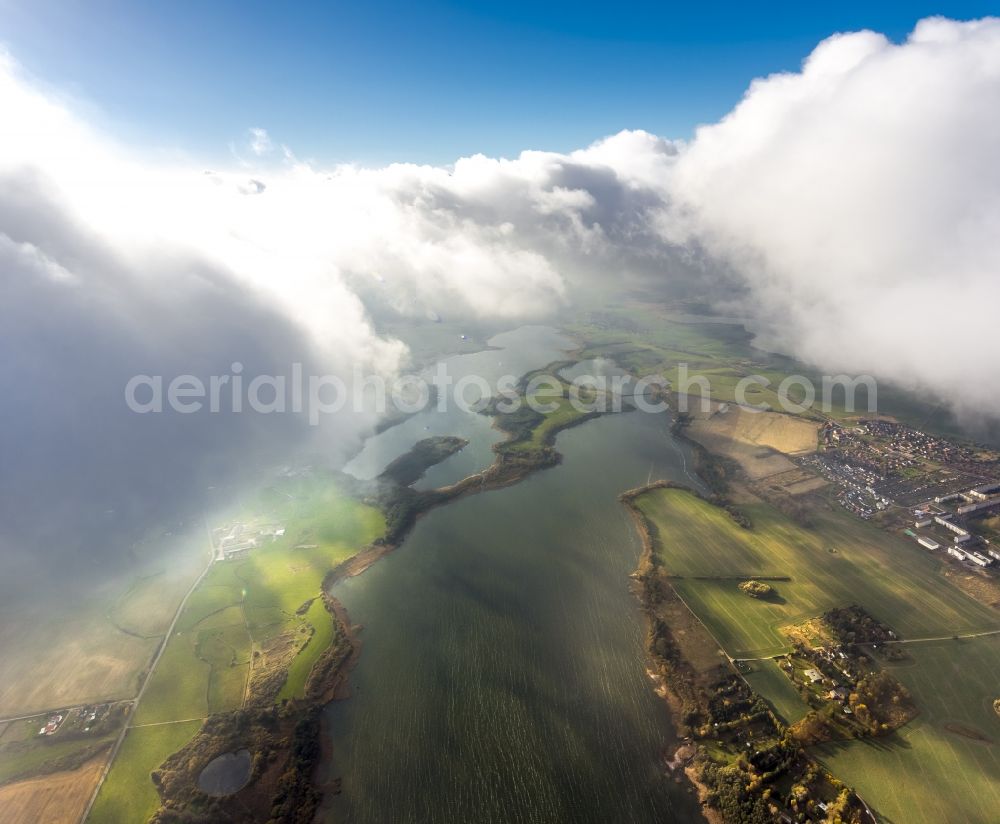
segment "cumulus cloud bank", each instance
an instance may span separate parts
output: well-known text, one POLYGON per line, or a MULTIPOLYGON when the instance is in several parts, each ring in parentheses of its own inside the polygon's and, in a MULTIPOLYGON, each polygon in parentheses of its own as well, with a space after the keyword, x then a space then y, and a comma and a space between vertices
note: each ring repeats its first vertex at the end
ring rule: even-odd
MULTIPOLYGON (((866 371, 931 391, 961 409, 994 410, 997 394, 989 368, 1000 337, 993 315, 1000 291, 1000 20, 959 23, 931 18, 900 45, 872 32, 837 35, 818 45, 799 71, 753 81, 741 103, 721 122, 701 128, 688 145, 629 130, 572 153, 525 151, 515 159, 462 158, 449 168, 398 164, 374 170, 349 165, 326 169, 277 151, 265 129, 249 130, 251 160, 211 171, 183 156, 142 154, 91 128, 72 104, 33 84, 10 58, 0 59, 0 285, 1 380, 10 390, 0 431, 5 459, 0 475, 0 519, 10 530, 30 512, 23 502, 54 484, 68 501, 86 495, 113 502, 130 490, 144 502, 207 467, 236 466, 247 443, 285 445, 303 437, 299 422, 138 420, 124 409, 121 389, 132 373, 224 373, 238 359, 252 372, 279 373, 295 360, 318 372, 345 374, 356 365, 387 375, 406 367, 406 347, 377 330, 377 316, 426 313, 512 322, 550 317, 572 301, 577 289, 623 278, 700 279, 706 292, 736 286, 767 341, 828 369, 866 371)), ((371 421, 362 416, 340 420, 327 433, 330 451, 344 450, 371 421)))
MULTIPOLYGON (((65 547, 68 524, 83 548, 94 546, 81 524, 96 513, 131 511, 141 524, 156 504, 167 511, 250 465, 317 438, 304 421, 290 416, 136 416, 126 409, 122 390, 133 374, 218 376, 240 361, 246 374, 287 375, 292 362, 303 362, 307 374, 335 374, 349 379, 355 368, 391 377, 407 366, 406 346, 376 330, 372 315, 428 315, 509 322, 545 318, 569 300, 571 274, 575 283, 630 264, 645 266, 655 243, 650 216, 663 200, 643 179, 674 154, 673 145, 646 134, 625 134, 573 155, 529 152, 514 160, 464 158, 449 169, 401 164, 375 170, 350 166, 322 169, 286 154, 268 165, 207 170, 183 156, 141 154, 89 126, 72 104, 35 85, 10 58, 0 61, 0 101, 6 117, 0 136, 0 336, 3 344, 0 378, 9 391, 0 433, 4 458, 0 474, 0 543, 65 547), (619 169, 610 161, 633 154, 619 169)), ((333 461, 348 451, 373 417, 342 413, 321 428, 319 446, 333 461)), ((267 156, 272 143, 264 130, 252 131, 253 153, 267 156)))
POLYGON ((749 284, 753 311, 762 317, 769 342, 826 368, 865 371, 931 392, 963 412, 996 415, 998 396, 992 357, 1000 348, 1000 325, 996 320, 1000 285, 1000 19, 961 23, 935 18, 920 22, 905 43, 895 45, 879 34, 864 32, 833 36, 816 47, 798 73, 776 75, 753 82, 741 103, 720 123, 702 128, 671 174, 672 211, 664 218, 663 231, 679 243, 695 238, 749 284))

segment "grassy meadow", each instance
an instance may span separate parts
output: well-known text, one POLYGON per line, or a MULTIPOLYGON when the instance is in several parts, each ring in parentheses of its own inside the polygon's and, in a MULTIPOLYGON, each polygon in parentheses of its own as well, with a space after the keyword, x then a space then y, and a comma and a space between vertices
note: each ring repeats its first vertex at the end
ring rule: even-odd
POLYGON ((793 683, 772 659, 753 662, 753 672, 745 674, 746 679, 757 693, 766 699, 780 718, 788 725, 794 724, 807 714, 809 707, 798 693, 793 683))
POLYGON ((137 710, 133 723, 89 820, 98 824, 143 821, 155 810, 159 799, 148 774, 194 736, 205 716, 242 707, 253 653, 279 636, 295 637, 297 648, 280 698, 302 696, 309 670, 333 638, 332 621, 318 595, 326 572, 380 536, 386 528, 381 513, 346 496, 332 477, 314 474, 279 480, 231 517, 245 523, 281 523, 286 534, 251 551, 245 558, 216 562, 187 602, 137 710))
POLYGON ((310 671, 321 655, 334 640, 334 627, 322 599, 315 599, 303 617, 305 623, 313 628, 314 632, 306 646, 300 650, 292 661, 288 671, 288 677, 278 697, 282 699, 303 696, 310 671))
POLYGON ((866 802, 878 811, 880 819, 898 824, 937 824, 944 821, 988 824, 997 821, 1000 804, 1000 718, 992 708, 992 701, 1000 695, 1000 637, 911 644, 906 648, 912 660, 888 668, 913 694, 921 715, 898 732, 885 738, 826 745, 814 751, 818 758, 840 778, 855 786, 866 802))
POLYGON ((194 737, 201 725, 199 720, 130 729, 87 820, 92 824, 134 824, 147 821, 159 805, 159 797, 149 775, 170 755, 178 750, 194 737))
POLYGON ((782 628, 817 615, 836 605, 859 604, 906 639, 1000 628, 1000 620, 993 611, 969 598, 940 575, 940 560, 872 526, 837 511, 814 511, 814 523, 806 530, 764 503, 742 507, 754 524, 750 531, 739 526, 722 510, 681 489, 663 489, 640 496, 636 503, 658 530, 658 553, 666 572, 679 577, 671 583, 732 658, 772 657, 791 648, 782 628), (776 594, 773 599, 757 600, 740 593, 736 579, 743 577, 790 579, 772 581, 776 594))
POLYGON ((585 414, 576 409, 568 398, 560 398, 546 399, 545 396, 540 396, 541 401, 546 404, 553 403, 558 407, 551 412, 545 413, 544 418, 533 430, 529 439, 513 444, 511 448, 525 450, 538 449, 545 445, 550 435, 571 424, 585 414))
MULTIPOLYGON (((790 642, 780 629, 817 615, 836 605, 859 604, 907 640, 1000 628, 995 612, 964 595, 940 574, 940 560, 865 523, 833 511, 816 511, 813 527, 804 530, 765 504, 741 507, 752 519, 753 529, 742 529, 721 509, 682 489, 655 489, 635 501, 656 529, 657 554, 678 592, 731 656, 753 658, 787 651, 790 642), (739 592, 736 579, 745 576, 787 579, 770 581, 777 593, 773 600, 756 600, 739 592)), ((913 642, 906 645, 907 660, 885 665, 912 693, 920 713, 917 719, 889 736, 830 743, 815 749, 815 754, 835 776, 855 787, 882 820, 902 824, 936 824, 945 820, 985 824, 996 821, 1000 801, 1000 720, 991 703, 1000 696, 1000 635, 973 639, 913 642)), ((747 680, 788 723, 800 719, 807 709, 793 686, 772 660, 757 660, 747 680)))
POLYGON ((139 725, 197 718, 242 706, 253 652, 284 633, 297 639, 302 649, 292 664, 283 697, 301 695, 309 669, 332 639, 331 620, 318 599, 299 615, 300 608, 319 594, 325 573, 382 534, 385 524, 379 511, 346 497, 331 478, 312 475, 284 480, 268 488, 234 517, 244 522, 275 522, 285 525, 285 535, 251 551, 246 558, 216 562, 188 601, 140 705, 134 722, 139 725))
MULTIPOLYGON (((710 381, 712 401, 734 402, 736 383, 744 376, 759 375, 771 380, 767 386, 750 385, 745 394, 747 402, 756 405, 766 403, 774 409, 781 409, 776 390, 783 379, 790 375, 802 375, 811 379, 819 392, 821 379, 814 369, 785 356, 764 351, 753 346, 753 336, 739 323, 715 322, 706 318, 687 316, 658 301, 633 300, 609 304, 596 311, 589 311, 565 329, 587 343, 581 357, 607 356, 639 376, 654 375, 664 376, 677 388, 680 376, 678 364, 686 364, 689 379, 699 374, 710 381)), ((879 411, 914 426, 948 435, 965 436, 955 417, 942 405, 931 405, 880 380, 877 399, 879 411)), ((864 391, 858 393, 858 413, 843 409, 843 392, 838 389, 826 414, 833 418, 845 419, 864 412, 867 405, 864 391)), ((788 394, 792 401, 801 401, 801 388, 792 386, 788 394)), ((698 388, 688 390, 697 395, 698 388)))

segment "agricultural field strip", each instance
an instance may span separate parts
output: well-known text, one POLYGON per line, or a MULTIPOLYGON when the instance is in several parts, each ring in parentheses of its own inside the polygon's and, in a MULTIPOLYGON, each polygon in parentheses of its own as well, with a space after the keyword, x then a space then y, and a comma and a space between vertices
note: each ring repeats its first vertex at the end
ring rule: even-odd
MULTIPOLYGON (((931 630, 909 640, 949 639, 955 635, 977 637, 1000 632, 992 615, 943 581, 932 579, 928 562, 911 567, 906 593, 922 606, 918 612, 909 607, 903 593, 889 590, 898 589, 896 568, 885 564, 899 559, 892 556, 909 548, 890 544, 882 548, 882 558, 868 558, 867 545, 882 538, 864 531, 864 526, 846 529, 836 520, 826 524, 824 539, 842 545, 843 550, 833 558, 821 550, 822 544, 803 545, 796 527, 772 515, 753 513, 762 537, 742 534, 726 515, 692 499, 679 507, 648 502, 643 508, 661 527, 661 555, 665 555, 669 571, 678 573, 672 582, 692 610, 716 626, 713 635, 722 641, 721 647, 735 658, 768 658, 787 650, 790 644, 779 632, 780 628, 815 614, 817 608, 855 596, 877 606, 885 604, 895 610, 906 634, 931 630), (779 604, 742 602, 722 587, 728 578, 755 575, 767 577, 760 558, 776 559, 768 563, 787 563, 795 574, 784 589, 789 599, 779 604), (853 541, 861 546, 848 549, 853 541), (739 572, 732 570, 735 559, 739 572)), ((781 568, 769 571, 776 577, 781 568)))
POLYGON ((66 821, 76 821, 88 799, 92 785, 103 766, 101 756, 96 756, 75 769, 29 778, 0 786, 0 808, 3 812, 5 821, 15 822, 66 821))
MULTIPOLYGON (((1000 631, 990 612, 953 588, 947 580, 936 577, 932 559, 905 555, 909 548, 880 533, 836 519, 820 523, 823 534, 816 544, 803 541, 797 529, 784 519, 753 512, 754 530, 774 539, 756 544, 769 567, 787 561, 790 581, 776 584, 783 601, 773 603, 739 600, 730 590, 733 566, 763 576, 763 563, 749 564, 742 540, 750 539, 727 516, 692 497, 675 506, 643 508, 658 526, 659 554, 669 568, 675 560, 686 577, 674 577, 671 582, 680 597, 700 617, 704 614, 710 634, 748 649, 766 641, 782 626, 794 622, 805 600, 817 599, 811 615, 846 598, 883 610, 891 626, 895 617, 913 637, 907 639, 916 661, 889 667, 907 684, 923 708, 922 716, 897 734, 879 742, 857 741, 818 749, 817 754, 835 774, 855 785, 870 804, 893 820, 931 824, 948 819, 991 824, 1000 801, 1000 758, 994 744, 961 737, 948 723, 984 730, 995 741, 999 736, 991 705, 983 710, 984 694, 992 696, 995 646, 1000 631), (942 664, 936 657, 934 643, 948 650, 956 634, 962 641, 942 664), (920 782, 919 791, 897 778, 905 773, 920 782), (821 588, 806 585, 805 578, 817 578, 821 588), (694 581, 690 573, 713 572, 694 581), (967 628, 944 635, 953 625, 967 628), (764 629, 745 631, 747 623, 764 629)), ((747 676, 779 710, 796 711, 787 690, 768 690, 770 674, 747 676)))
POLYGON ((995 820, 994 812, 1000 805, 1000 756, 995 743, 1000 734, 1000 724, 988 699, 995 687, 996 664, 1000 651, 995 639, 983 639, 956 645, 948 639, 915 652, 917 659, 885 665, 911 690, 922 708, 921 716, 873 750, 872 742, 851 742, 848 746, 823 745, 815 752, 828 766, 861 786, 862 792, 893 820, 932 824, 949 819, 991 823, 995 820), (951 723, 979 732, 991 741, 973 739, 948 728, 951 723), (957 785, 961 788, 947 803, 941 787, 957 785), (919 782, 898 782, 901 774, 919 776, 919 782))
POLYGON ((936 637, 929 637, 906 639, 901 640, 898 642, 904 644, 911 643, 922 643, 938 641, 946 641, 958 639, 968 639, 985 637, 1000 634, 1000 629, 995 629, 991 630, 965 634, 936 637))
MULTIPOLYGON (((308 475, 283 481, 296 495, 278 486, 267 487, 254 508, 234 511, 231 517, 240 522, 254 522, 262 518, 287 525, 288 533, 278 544, 259 547, 245 559, 209 564, 187 594, 170 627, 159 658, 143 684, 145 714, 136 704, 130 717, 129 732, 149 734, 174 729, 201 722, 206 717, 228 708, 237 691, 231 677, 238 662, 241 677, 236 704, 242 704, 246 694, 246 675, 252 654, 250 646, 279 635, 291 620, 300 630, 307 619, 298 613, 304 601, 313 601, 310 616, 330 620, 319 594, 324 573, 385 532, 384 517, 373 508, 353 500, 329 477, 308 475), (234 643, 234 631, 246 639, 246 668, 242 656, 243 642, 234 643), (229 667, 219 668, 219 660, 227 660, 230 652, 235 656, 229 667), (202 696, 192 705, 190 699, 196 686, 202 696), (154 683, 154 670, 161 677, 154 683), (176 712, 187 705, 189 712, 176 712)), ((96 792, 86 815, 98 804, 103 815, 123 814, 131 802, 117 788, 112 798, 96 792)), ((310 661, 321 652, 320 634, 296 653, 308 648, 310 661)), ((300 673, 296 692, 301 692, 307 673, 300 673)), ((152 769, 163 760, 158 756, 142 769, 152 769)), ((101 784, 112 774, 110 762, 101 784)))
POLYGON ((772 659, 763 659, 754 671, 740 673, 753 690, 770 702, 779 716, 789 725, 798 721, 808 713, 809 707, 795 688, 792 682, 772 659))
MULTIPOLYGON (((762 624, 773 635, 776 643, 752 648, 738 648, 727 632, 725 641, 720 640, 719 633, 712 633, 720 647, 731 660, 752 660, 752 653, 767 653, 756 656, 762 658, 771 658, 789 650, 791 646, 787 641, 782 639, 777 631, 778 627, 793 623, 797 619, 805 619, 812 616, 811 611, 792 617, 791 622, 782 618, 762 624)), ((737 625, 741 623, 740 616, 723 603, 718 597, 703 598, 701 593, 694 594, 689 592, 686 596, 679 591, 678 582, 674 582, 674 588, 678 595, 688 608, 697 615, 701 612, 709 612, 726 616, 728 624, 737 625), (695 609, 699 605, 704 609, 695 609)))
MULTIPOLYGON (((102 786, 121 748, 130 727, 129 720, 134 717, 142 697, 161 658, 189 599, 207 575, 215 562, 215 552, 211 551, 209 562, 185 594, 176 611, 153 660, 142 682, 133 703, 132 707, 112 748, 80 821, 87 820, 100 792, 102 786)), ((214 544, 206 521, 205 526, 210 550, 214 550, 214 544)))
MULTIPOLYGON (((956 634, 944 636, 907 639, 902 639, 896 642, 900 644, 914 644, 945 641, 973 639, 987 637, 995 635, 1000 635, 1000 629, 994 629, 985 631, 963 634, 956 634)), ((765 655, 757 657, 752 657, 740 656, 737 660, 750 662, 759 661, 769 661, 781 656, 783 652, 778 652, 772 655, 765 655)), ((869 646, 871 645, 859 644, 859 646, 869 646)))

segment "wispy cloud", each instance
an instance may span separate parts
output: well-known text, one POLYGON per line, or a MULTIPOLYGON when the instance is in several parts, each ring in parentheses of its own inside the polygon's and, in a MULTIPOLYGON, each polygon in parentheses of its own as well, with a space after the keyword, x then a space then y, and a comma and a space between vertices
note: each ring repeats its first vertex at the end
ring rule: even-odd
POLYGON ((265 129, 257 127, 249 128, 249 147, 251 151, 255 156, 260 157, 269 153, 273 150, 273 145, 269 135, 265 129))

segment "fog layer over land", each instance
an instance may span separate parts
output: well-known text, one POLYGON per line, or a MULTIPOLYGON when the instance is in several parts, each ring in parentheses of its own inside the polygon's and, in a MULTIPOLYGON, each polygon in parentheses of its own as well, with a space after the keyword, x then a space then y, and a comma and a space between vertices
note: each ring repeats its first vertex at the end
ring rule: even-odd
POLYGON ((402 315, 517 322, 555 318, 610 281, 663 284, 688 294, 709 294, 725 309, 754 317, 763 340, 829 370, 867 371, 931 393, 965 414, 981 414, 998 399, 989 367, 1000 333, 993 317, 1000 291, 1000 164, 1000 20, 959 23, 936 19, 921 22, 906 43, 894 44, 872 32, 838 35, 820 44, 798 72, 755 80, 734 112, 686 144, 628 130, 571 153, 527 151, 514 159, 462 158, 449 168, 401 164, 379 169, 322 166, 301 159, 256 123, 226 169, 209 169, 180 153, 127 148, 91 127, 83 105, 44 88, 7 57, 0 65, 0 97, 6 124, 0 135, 0 335, 4 344, 0 375, 7 392, 1 429, 0 543, 42 553, 68 547, 67 527, 86 551, 96 551, 84 528, 112 510, 142 519, 196 500, 205 483, 236 474, 249 458, 277 459, 290 447, 315 437, 333 462, 343 457, 372 424, 371 415, 343 414, 314 431, 298 416, 132 415, 125 407, 122 388, 133 374, 223 374, 238 360, 247 375, 285 373, 294 360, 315 372, 348 375, 355 365, 389 376, 406 367, 406 346, 377 330, 381 321, 402 315))

